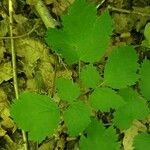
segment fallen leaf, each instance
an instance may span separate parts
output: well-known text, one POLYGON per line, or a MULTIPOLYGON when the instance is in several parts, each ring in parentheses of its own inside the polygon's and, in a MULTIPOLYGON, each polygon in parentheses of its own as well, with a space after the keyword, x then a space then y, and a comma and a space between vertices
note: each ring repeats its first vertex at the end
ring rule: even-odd
POLYGON ((124 132, 125 136, 124 135, 123 142, 124 150, 133 150, 134 149, 133 144, 134 137, 138 134, 138 131, 146 131, 147 130, 146 126, 139 121, 135 120, 132 126, 124 132))
POLYGON ((13 77, 12 70, 11 62, 9 62, 11 61, 0 64, 0 84, 4 81, 8 81, 9 80, 13 77))
POLYGON ((3 137, 6 133, 6 132, 0 125, 0 137, 3 137))

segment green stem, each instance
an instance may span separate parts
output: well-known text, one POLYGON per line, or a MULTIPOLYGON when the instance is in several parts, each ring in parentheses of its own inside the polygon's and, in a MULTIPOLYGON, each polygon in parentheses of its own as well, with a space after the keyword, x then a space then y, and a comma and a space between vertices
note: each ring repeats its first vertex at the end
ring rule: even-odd
MULTIPOLYGON (((13 80, 14 84, 15 96, 17 100, 19 97, 18 88, 17 75, 16 71, 17 73, 16 69, 17 71, 16 64, 16 56, 14 46, 14 39, 12 38, 10 38, 11 51, 12 55, 12 62, 13 76, 13 80)), ((10 37, 13 37, 13 25, 12 27, 13 23, 13 5, 12 0, 8 0, 9 10, 9 25, 10 33, 10 37)), ((27 150, 28 150, 28 148, 26 134, 23 130, 22 132, 24 144, 24 149, 27 150)))

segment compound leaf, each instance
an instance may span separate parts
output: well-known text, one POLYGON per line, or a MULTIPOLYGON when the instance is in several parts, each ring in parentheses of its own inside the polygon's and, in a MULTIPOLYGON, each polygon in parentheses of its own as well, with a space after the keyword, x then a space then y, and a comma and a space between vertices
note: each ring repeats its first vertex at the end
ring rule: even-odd
POLYGON ((135 150, 144 150, 142 149, 146 150, 149 150, 150 148, 150 134, 142 133, 140 134, 138 134, 134 139, 134 144, 135 150))
POLYGON ((86 131, 87 137, 83 136, 80 138, 80 142, 79 147, 80 145, 80 150, 92 150, 90 149, 98 150, 102 149, 103 150, 118 150, 121 148, 119 148, 120 146, 118 142, 117 141, 117 135, 114 129, 112 128, 114 127, 110 127, 107 129, 106 130, 102 123, 97 121, 98 120, 93 119, 93 120, 89 126, 86 131))
POLYGON ((69 135, 74 136, 78 135, 80 133, 89 125, 90 121, 90 113, 87 106, 81 101, 82 102, 75 102, 70 105, 67 109, 64 114, 64 119, 66 126, 67 126, 69 135))
POLYGON ((133 121, 137 119, 141 120, 145 119, 149 112, 149 109, 146 103, 145 99, 144 99, 137 94, 139 93, 137 93, 131 89, 122 89, 124 90, 120 91, 120 94, 125 101, 127 102, 126 105, 125 105, 121 107, 114 113, 114 117, 113 121, 115 125, 121 129, 127 129, 132 125, 133 121))
POLYGON ((70 102, 74 101, 80 94, 80 89, 77 84, 72 81, 72 80, 67 79, 60 77, 62 78, 57 78, 56 83, 57 92, 60 98, 63 100, 70 102))
POLYGON ((89 99, 92 106, 96 111, 99 110, 106 112, 111 110, 109 109, 112 108, 117 109, 125 104, 125 103, 121 96, 117 95, 114 90, 110 89, 111 88, 107 88, 103 87, 105 88, 99 88, 95 89, 95 91, 90 95, 89 99))
POLYGON ((144 60, 144 61, 141 68, 140 73, 141 76, 140 87, 142 95, 148 100, 150 100, 150 61, 148 60, 144 60))
POLYGON ((100 76, 99 73, 93 65, 88 65, 88 66, 82 69, 80 75, 80 79, 83 85, 84 85, 89 88, 96 88, 96 86, 98 86, 100 80, 100 76))
POLYGON ((58 106, 53 102, 51 98, 45 95, 41 95, 29 92, 25 92, 21 94, 20 93, 19 99, 14 101, 14 102, 11 107, 11 115, 14 120, 18 126, 20 128, 24 130, 24 131, 28 131, 29 135, 29 138, 32 140, 41 142, 45 137, 50 135, 51 136, 57 128, 59 123, 60 118, 60 114, 58 106))
POLYGON ((103 12, 99 18, 96 14, 96 9, 93 5, 89 4, 84 0, 75 0, 75 1, 70 7, 67 14, 63 16, 62 17, 62 22, 63 28, 61 29, 48 29, 46 36, 46 41, 51 48, 57 53, 62 55, 62 56, 68 64, 72 64, 76 63, 80 61, 91 62, 95 62, 99 60, 103 55, 108 45, 110 38, 111 33, 112 35, 112 21, 108 11, 103 12))
POLYGON ((104 72, 104 79, 106 84, 111 87, 117 89, 121 88, 125 88, 125 87, 133 85, 137 81, 138 77, 138 75, 136 74, 138 67, 138 62, 137 64, 138 58, 136 52, 132 46, 121 46, 123 47, 114 48, 112 53, 109 58, 107 63, 106 64, 104 72))

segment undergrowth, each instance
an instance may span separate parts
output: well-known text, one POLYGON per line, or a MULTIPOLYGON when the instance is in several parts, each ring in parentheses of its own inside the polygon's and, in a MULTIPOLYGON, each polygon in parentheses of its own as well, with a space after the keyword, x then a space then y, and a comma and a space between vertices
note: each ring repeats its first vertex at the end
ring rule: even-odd
MULTIPOLYGON (((148 101, 150 100, 150 77, 150 61, 146 58, 139 64, 138 54, 132 45, 110 46, 111 36, 113 32, 112 20, 107 9, 99 16, 96 15, 96 8, 83 0, 76 0, 71 6, 66 14, 61 17, 62 25, 61 29, 48 29, 46 35, 46 41, 50 48, 63 59, 68 66, 74 65, 78 65, 78 78, 73 80, 61 77, 57 78, 55 84, 55 93, 53 97, 45 95, 29 92, 28 91, 21 93, 18 100, 14 100, 11 106, 11 115, 18 127, 28 132, 30 140, 41 142, 47 137, 56 136, 59 131, 66 133, 71 137, 80 137, 79 144, 80 150, 101 150, 118 150, 121 148, 121 144, 119 140, 119 130, 121 132, 130 128, 136 120, 140 121, 145 120, 149 113, 148 101), (108 59, 105 64, 103 74, 100 73, 97 65, 106 54, 107 54, 108 59), (107 112, 112 113, 112 117, 106 123, 98 117, 98 113, 105 113, 107 112)), ((150 136, 147 132, 137 134, 134 139, 133 145, 136 150, 148 150, 150 146, 149 142, 150 136)))

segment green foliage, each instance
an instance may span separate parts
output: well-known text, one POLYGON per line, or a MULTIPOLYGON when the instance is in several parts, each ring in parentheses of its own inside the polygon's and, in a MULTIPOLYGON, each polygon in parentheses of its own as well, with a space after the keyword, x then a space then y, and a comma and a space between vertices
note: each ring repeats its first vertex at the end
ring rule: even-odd
POLYGON ((150 148, 150 134, 142 133, 140 134, 139 134, 135 137, 134 142, 134 144, 135 150, 144 150, 142 149, 146 150, 149 150, 150 148))
POLYGON ((73 136, 77 136, 80 133, 89 125, 90 121, 90 113, 88 108, 82 101, 80 102, 75 102, 70 105, 67 109, 64 114, 64 119, 66 126, 67 126, 69 135, 73 136))
POLYGON ((41 142, 46 136, 53 135, 54 131, 57 129, 59 122, 60 114, 58 106, 55 103, 50 97, 33 93, 27 92, 23 92, 25 93, 20 94, 19 99, 14 102, 11 107, 11 115, 18 126, 20 128, 24 130, 24 131, 28 131, 29 135, 29 138, 32 140, 41 142))
POLYGON ((143 46, 150 48, 150 23, 147 23, 145 27, 144 32, 145 39, 142 43, 143 46))
MULTIPOLYGON (((81 135, 79 145, 81 150, 100 150, 119 150, 121 145, 117 142, 118 138, 114 127, 125 130, 132 126, 133 121, 138 120, 144 120, 149 113, 147 102, 150 98, 149 90, 150 88, 150 60, 144 60, 139 71, 138 57, 134 48, 128 45, 114 48, 108 59, 104 68, 101 72, 104 71, 102 84, 100 84, 100 75, 95 66, 102 62, 99 62, 106 50, 109 43, 112 32, 112 21, 108 11, 104 11, 100 16, 96 16, 96 8, 88 3, 84 0, 75 0, 75 1, 68 10, 67 14, 61 17, 62 23, 62 28, 58 29, 48 29, 46 36, 46 40, 47 44, 69 64, 74 64, 80 62, 79 61, 91 63, 84 68, 81 64, 81 71, 79 77, 75 79, 75 81, 61 77, 57 78, 54 86, 56 87, 56 93, 54 93, 54 98, 59 97, 60 101, 58 105, 50 97, 38 94, 27 92, 20 94, 19 100, 15 100, 11 107, 11 116, 19 127, 24 130, 29 132, 29 136, 31 140, 37 141, 41 142, 46 136, 52 136, 56 130, 61 120, 64 124, 60 124, 60 134, 67 129, 68 136, 76 136, 81 135), (102 112, 106 112, 114 116, 110 118, 106 118, 108 123, 106 128, 102 122, 95 119, 90 119, 101 115, 106 114, 102 112), (137 83, 135 87, 140 91, 138 94, 133 87, 137 83), (114 113, 110 112, 111 108, 114 110, 114 113), (141 91, 142 97, 139 94, 141 91), (62 116, 60 118, 60 111, 62 116), (82 90, 80 92, 80 86, 82 90)), ((141 134, 136 137, 134 143, 135 149, 142 149, 143 144, 146 145, 146 149, 150 144, 146 142, 150 137, 146 134, 141 134)), ((40 53, 34 55, 36 59, 30 60, 25 51, 23 55, 21 50, 20 52, 20 57, 24 57, 29 66, 35 65, 39 59, 47 62, 49 56, 40 58, 40 53)), ((44 87, 43 73, 42 72, 35 78, 38 82, 39 88, 44 87)), ((28 76, 32 76, 33 72, 30 72, 31 69, 24 69, 28 71, 28 76)), ((149 35, 146 30, 144 33, 146 38, 149 39, 149 35)), ((12 76, 2 80, 10 79, 12 76)), ((44 67, 49 67, 49 64, 44 67)), ((48 78, 50 77, 48 73, 48 78)))
POLYGON ((114 127, 110 127, 107 129, 106 130, 102 123, 97 121, 98 120, 93 119, 93 120, 89 126, 86 131, 87 137, 83 136, 81 137, 80 142, 80 150, 93 150, 91 149, 97 150, 101 150, 99 149, 106 150, 119 150, 119 143, 117 141, 118 138, 116 133, 114 129, 112 128, 114 127))
POLYGON ((111 108, 116 109, 124 105, 125 103, 121 96, 117 95, 112 89, 108 88, 98 88, 90 95, 89 99, 92 106, 96 111, 99 110, 106 112, 111 110, 109 109, 111 108))
POLYGON ((80 89, 76 83, 73 83, 73 81, 68 79, 62 78, 58 78, 56 81, 56 86, 59 97, 63 100, 70 102, 74 101, 80 94, 80 89))
POLYGON ((148 60, 144 60, 142 64, 142 66, 140 72, 141 77, 140 86, 141 92, 146 99, 149 100, 150 100, 150 61, 148 60))
POLYGON ((114 117, 113 121, 116 126, 121 129, 126 129, 130 127, 135 119, 137 119, 142 120, 146 118, 146 117, 149 113, 149 109, 147 105, 145 100, 141 97, 134 91, 131 89, 124 89, 120 91, 120 94, 125 101, 126 101, 126 105, 125 105, 121 107, 114 113, 114 117))
POLYGON ((100 79, 99 73, 93 65, 89 65, 87 66, 81 70, 80 77, 81 83, 87 87, 90 88, 96 88, 96 86, 98 86, 100 79))
POLYGON ((113 88, 119 89, 120 88, 124 88, 131 85, 135 84, 135 83, 138 79, 138 77, 136 73, 138 68, 138 62, 137 64, 138 58, 136 52, 132 46, 121 46, 123 47, 114 48, 112 53, 108 60, 108 61, 106 64, 104 72, 104 76, 105 84, 113 88))
POLYGON ((46 37, 46 41, 51 48, 57 53, 62 55, 62 56, 68 64, 72 64, 77 63, 82 60, 82 61, 89 62, 95 62, 99 60, 103 55, 108 45, 110 38, 111 33, 112 35, 112 21, 108 11, 105 11, 100 17, 96 16, 96 7, 93 6, 89 4, 83 0, 76 0, 73 4, 69 9, 67 15, 62 16, 61 20, 62 20, 63 29, 48 29, 46 37))

